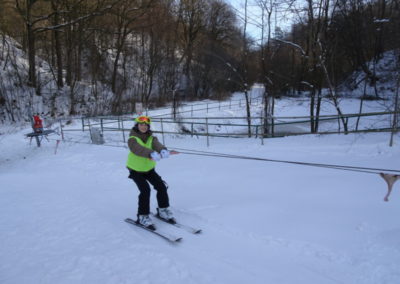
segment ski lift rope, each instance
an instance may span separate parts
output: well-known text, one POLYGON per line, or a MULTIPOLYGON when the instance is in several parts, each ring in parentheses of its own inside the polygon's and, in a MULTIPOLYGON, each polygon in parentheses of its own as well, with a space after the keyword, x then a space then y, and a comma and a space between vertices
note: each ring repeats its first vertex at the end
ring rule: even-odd
MULTIPOLYGON (((384 201, 389 201, 389 197, 391 193, 393 186, 396 181, 400 179, 400 170, 386 169, 377 168, 361 167, 340 165, 328 164, 313 163, 293 161, 262 158, 252 157, 212 152, 211 152, 180 148, 175 148, 170 150, 175 150, 179 153, 191 155, 207 156, 214 157, 229 158, 236 159, 255 160, 259 161, 272 162, 292 164, 325 168, 358 172, 374 174, 379 174, 385 181, 387 185, 387 193, 384 198, 384 201)), ((102 145, 104 146, 121 147, 125 148, 128 146, 114 145, 102 145)), ((85 143, 73 141, 67 141, 69 142, 87 144, 91 143, 85 143)))
MULTIPOLYGON (((190 149, 180 148, 168 148, 182 154, 215 157, 236 159, 255 160, 260 161, 271 162, 292 164, 318 167, 334 169, 366 173, 375 174, 387 173, 388 174, 400 175, 400 170, 376 168, 362 167, 341 165, 329 164, 314 163, 294 161, 282 160, 271 159, 237 155, 221 153, 204 151, 190 149)), ((66 140, 64 142, 83 144, 93 144, 91 143, 78 141, 66 140)), ((108 145, 104 144, 101 146, 107 146, 120 148, 126 148, 126 145, 108 145)))
POLYGON ((177 148, 173 149, 183 154, 216 157, 238 159, 255 160, 260 161, 271 162, 292 164, 318 167, 335 169, 342 170, 359 172, 375 174, 379 174, 383 172, 394 174, 400 174, 400 170, 387 169, 375 168, 363 167, 340 165, 315 163, 294 161, 282 160, 270 159, 245 156, 229 154, 220 153, 203 151, 189 149, 177 148))
POLYGON ((389 201, 389 197, 392 191, 393 186, 396 181, 400 179, 400 170, 386 169, 377 168, 361 167, 341 165, 329 164, 314 163, 293 161, 262 158, 253 157, 236 155, 219 153, 203 151, 187 149, 179 148, 175 148, 179 153, 191 155, 198 155, 205 156, 226 158, 241 159, 262 161, 269 162, 283 163, 292 164, 325 168, 349 171, 366 173, 373 174, 377 174, 384 179, 387 185, 387 192, 384 198, 384 201, 389 201))

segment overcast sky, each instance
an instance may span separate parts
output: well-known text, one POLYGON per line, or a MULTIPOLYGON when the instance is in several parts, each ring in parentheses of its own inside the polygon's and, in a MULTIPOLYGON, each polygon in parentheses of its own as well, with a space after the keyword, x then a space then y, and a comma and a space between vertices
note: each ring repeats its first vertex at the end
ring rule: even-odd
MULTIPOLYGON (((261 30, 260 26, 256 26, 256 23, 261 24, 261 8, 257 6, 255 0, 248 0, 248 23, 249 21, 248 29, 248 33, 255 39, 261 39, 261 30)), ((294 21, 295 16, 288 13, 280 13, 274 14, 272 22, 273 27, 271 28, 273 33, 275 29, 275 25, 286 31, 290 30, 290 26, 294 21)), ((245 0, 225 0, 225 2, 230 3, 236 11, 238 16, 239 20, 244 18, 244 8, 245 0)), ((297 1, 298 5, 299 5, 301 1, 297 1)))

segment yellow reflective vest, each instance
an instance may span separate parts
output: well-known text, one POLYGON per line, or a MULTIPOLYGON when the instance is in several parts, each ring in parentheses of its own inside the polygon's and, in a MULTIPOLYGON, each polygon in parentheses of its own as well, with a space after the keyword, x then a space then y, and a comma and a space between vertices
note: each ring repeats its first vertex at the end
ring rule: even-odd
MULTIPOLYGON (((139 156, 131 152, 129 152, 126 166, 130 169, 140 172, 147 172, 155 168, 156 162, 153 160, 149 158, 139 156)), ((129 139, 132 138, 136 139, 137 143, 142 146, 152 150, 152 147, 153 137, 151 136, 148 138, 146 143, 145 143, 139 138, 135 136, 130 136, 129 139)))

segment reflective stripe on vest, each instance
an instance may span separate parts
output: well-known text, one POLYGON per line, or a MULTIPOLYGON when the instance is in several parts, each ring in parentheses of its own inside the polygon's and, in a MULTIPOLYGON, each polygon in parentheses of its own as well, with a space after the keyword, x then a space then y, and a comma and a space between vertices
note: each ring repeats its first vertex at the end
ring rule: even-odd
MULTIPOLYGON (((127 163, 127 167, 133 170, 140 172, 147 172, 151 170, 155 167, 156 164, 157 163, 149 158, 142 157, 135 154, 129 151, 127 163)), ((129 139, 132 138, 136 139, 137 143, 142 146, 151 150, 152 150, 152 146, 153 138, 152 136, 149 137, 146 143, 145 143, 139 138, 135 136, 130 136, 129 139)))

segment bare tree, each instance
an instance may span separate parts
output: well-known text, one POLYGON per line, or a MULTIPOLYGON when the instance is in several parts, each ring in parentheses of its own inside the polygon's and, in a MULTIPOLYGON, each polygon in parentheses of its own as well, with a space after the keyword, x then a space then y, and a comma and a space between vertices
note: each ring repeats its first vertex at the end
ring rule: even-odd
POLYGON ((36 38, 36 34, 40 32, 51 31, 57 31, 75 23, 89 19, 89 18, 101 15, 107 12, 121 0, 115 0, 111 3, 105 0, 99 1, 94 6, 91 11, 70 22, 59 23, 60 18, 57 1, 52 1, 53 7, 53 11, 49 11, 49 7, 46 7, 45 2, 38 0, 16 0, 16 7, 21 16, 24 20, 26 28, 28 51, 29 70, 28 77, 29 84, 34 87, 37 87, 36 76, 36 61, 35 63, 36 51, 35 44, 36 38), (41 5, 38 9, 38 14, 33 14, 34 8, 40 3, 41 5), (55 18, 52 24, 48 25, 49 19, 55 18))
POLYGON ((261 31, 260 59, 260 69, 262 73, 261 80, 264 85, 264 93, 263 97, 264 105, 264 134, 268 136, 269 135, 273 135, 274 128, 273 127, 274 104, 275 94, 274 90, 275 90, 274 82, 270 79, 269 73, 272 68, 267 67, 267 56, 273 56, 271 50, 271 41, 272 19, 273 12, 278 8, 278 3, 274 0, 257 0, 256 2, 259 7, 261 11, 261 21, 260 25, 261 31))
POLYGON ((196 46, 199 34, 204 29, 205 23, 205 14, 207 10, 206 2, 202 0, 180 0, 178 20, 180 24, 179 26, 183 51, 183 55, 180 60, 184 61, 183 66, 183 72, 182 72, 185 77, 185 83, 186 96, 193 92, 193 86, 191 80, 191 68, 195 46, 196 46))
MULTIPOLYGON (((63 81, 63 65, 62 54, 61 39, 60 32, 58 29, 54 29, 53 33, 54 37, 55 45, 55 49, 57 64, 57 85, 60 89, 64 86, 63 81)), ((60 1, 52 0, 51 5, 54 15, 52 24, 54 25, 52 26, 58 26, 60 23, 60 15, 59 11, 60 7, 59 2, 60 1)))

